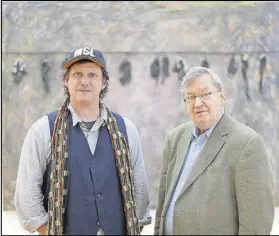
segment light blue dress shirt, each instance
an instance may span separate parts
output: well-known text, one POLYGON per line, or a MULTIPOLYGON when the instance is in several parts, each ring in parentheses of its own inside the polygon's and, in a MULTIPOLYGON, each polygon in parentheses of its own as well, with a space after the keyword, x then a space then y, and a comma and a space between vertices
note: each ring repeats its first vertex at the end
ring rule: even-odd
MULTIPOLYGON (((173 216, 174 206, 177 199, 192 168, 197 158, 200 153, 201 152, 214 128, 218 122, 214 125, 204 133, 199 136, 198 135, 198 128, 195 126, 193 130, 192 136, 192 140, 187 151, 185 161, 184 161, 182 169, 171 200, 167 211, 165 217, 164 231, 164 235, 172 235, 173 233, 173 216)), ((184 148, 187 149, 187 147, 184 148)))

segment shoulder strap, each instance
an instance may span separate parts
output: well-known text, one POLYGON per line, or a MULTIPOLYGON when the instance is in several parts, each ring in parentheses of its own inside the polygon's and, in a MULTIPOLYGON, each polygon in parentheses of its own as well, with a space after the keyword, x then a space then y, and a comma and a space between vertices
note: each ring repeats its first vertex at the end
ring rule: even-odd
POLYGON ((122 134, 124 135, 127 142, 129 148, 129 142, 127 134, 126 126, 124 120, 122 116, 116 113, 112 112, 112 113, 114 116, 117 122, 118 127, 122 134))
MULTIPOLYGON (((50 184, 49 180, 50 172, 51 163, 50 161, 47 165, 46 170, 43 177, 42 192, 44 196, 43 203, 45 210, 48 211, 48 192, 49 194, 50 184)), ((48 114, 48 118, 50 130, 50 136, 51 138, 53 133, 54 127, 54 123, 56 118, 57 112, 52 112, 48 114)))
POLYGON ((54 128, 54 123, 56 118, 57 112, 55 111, 56 112, 52 112, 48 114, 48 118, 50 130, 50 135, 52 136, 54 128))

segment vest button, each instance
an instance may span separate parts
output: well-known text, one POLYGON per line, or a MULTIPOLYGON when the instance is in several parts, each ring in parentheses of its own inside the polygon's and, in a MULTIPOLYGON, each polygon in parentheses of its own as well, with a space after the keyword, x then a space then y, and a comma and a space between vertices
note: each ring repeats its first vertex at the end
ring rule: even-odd
POLYGON ((101 194, 97 194, 97 197, 100 198, 101 196, 101 194))
POLYGON ((98 226, 100 226, 100 222, 98 221, 96 222, 98 226))

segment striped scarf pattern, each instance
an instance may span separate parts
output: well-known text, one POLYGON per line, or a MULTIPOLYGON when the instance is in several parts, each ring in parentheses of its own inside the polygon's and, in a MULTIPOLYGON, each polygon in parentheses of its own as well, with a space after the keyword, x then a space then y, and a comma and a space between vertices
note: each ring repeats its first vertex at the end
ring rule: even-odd
MULTIPOLYGON (((69 112, 67 108, 69 102, 67 99, 58 110, 56 119, 54 125, 54 130, 51 139, 51 161, 50 184, 48 207, 48 235, 63 235, 63 223, 66 204, 65 200, 68 192, 68 179, 69 175, 68 168, 68 156, 69 158, 68 148, 69 112)), ((133 195, 134 189, 132 176, 131 157, 128 145, 124 135, 120 132, 115 118, 108 108, 104 108, 107 110, 108 118, 107 126, 111 141, 112 146, 114 153, 115 162, 121 186, 122 197, 124 206, 123 207, 124 213, 125 211, 127 235, 140 235, 138 220, 136 216, 136 208, 133 195)))

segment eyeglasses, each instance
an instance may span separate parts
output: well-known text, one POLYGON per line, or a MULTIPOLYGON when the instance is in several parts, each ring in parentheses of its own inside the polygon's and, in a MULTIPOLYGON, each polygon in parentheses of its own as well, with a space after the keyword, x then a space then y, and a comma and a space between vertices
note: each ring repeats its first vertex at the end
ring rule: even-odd
POLYGON ((218 90, 216 91, 208 92, 200 94, 194 95, 189 95, 185 97, 187 98, 184 98, 184 102, 188 102, 186 103, 191 104, 195 102, 196 101, 196 97, 198 97, 203 101, 208 100, 210 99, 210 95, 214 93, 219 92, 218 90))

